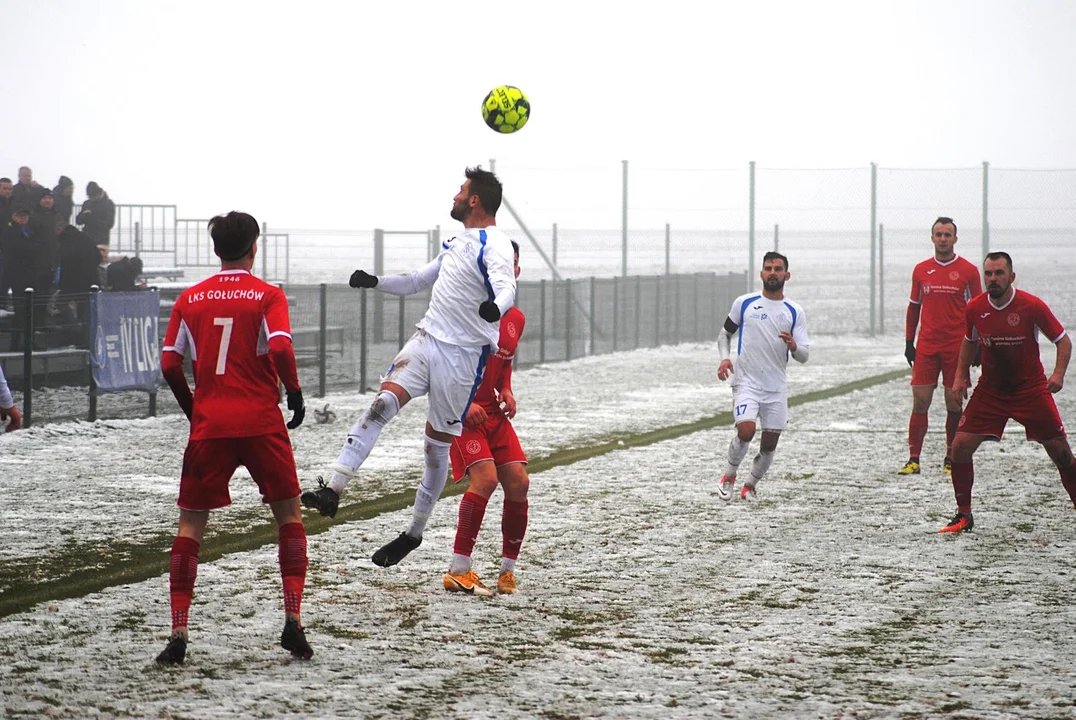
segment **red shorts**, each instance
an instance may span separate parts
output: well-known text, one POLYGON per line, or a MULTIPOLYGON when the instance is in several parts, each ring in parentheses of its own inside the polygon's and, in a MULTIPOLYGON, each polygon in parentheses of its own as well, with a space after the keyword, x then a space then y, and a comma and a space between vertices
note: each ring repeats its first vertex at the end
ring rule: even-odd
POLYGON ((485 460, 492 460, 497 467, 517 462, 526 464, 527 460, 511 422, 503 415, 491 415, 484 424, 478 427, 465 426, 461 435, 454 439, 450 453, 454 482, 459 482, 472 464, 485 460))
POLYGON ((241 465, 246 467, 261 492, 263 502, 271 503, 296 497, 301 493, 288 432, 283 431, 248 437, 189 440, 184 456, 178 503, 178 507, 189 510, 212 510, 230 505, 229 483, 236 469, 241 465))
POLYGON ((1042 442, 1065 436, 1066 434, 1053 397, 1048 391, 1018 396, 1001 397, 977 387, 971 396, 959 422, 958 431, 972 434, 989 436, 1001 440, 1007 421, 1011 418, 1024 426, 1027 440, 1042 442))
POLYGON ((960 347, 960 343, 956 343, 954 350, 929 352, 921 352, 917 349, 911 380, 911 386, 937 386, 939 373, 942 375, 943 388, 951 388, 954 382, 960 347))

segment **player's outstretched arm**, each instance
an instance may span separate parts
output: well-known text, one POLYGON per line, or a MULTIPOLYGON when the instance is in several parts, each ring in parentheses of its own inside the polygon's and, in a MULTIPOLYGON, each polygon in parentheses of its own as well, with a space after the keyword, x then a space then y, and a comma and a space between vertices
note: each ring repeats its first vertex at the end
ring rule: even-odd
MULTIPOLYGON (((433 286, 438 278, 442 256, 439 256, 426 265, 409 273, 380 276, 368 275, 365 271, 357 270, 352 276, 353 281, 357 273, 361 273, 369 279, 362 280, 367 284, 358 287, 376 288, 385 293, 396 295, 412 295, 433 286), (372 278, 373 285, 369 284, 372 278)), ((353 283, 351 287, 357 287, 353 283)))
POLYGON ((1048 380, 1048 388, 1051 393, 1057 393, 1064 387, 1064 377, 1071 358, 1072 348, 1072 341, 1066 333, 1055 343, 1056 349, 1056 354, 1055 367, 1048 380))

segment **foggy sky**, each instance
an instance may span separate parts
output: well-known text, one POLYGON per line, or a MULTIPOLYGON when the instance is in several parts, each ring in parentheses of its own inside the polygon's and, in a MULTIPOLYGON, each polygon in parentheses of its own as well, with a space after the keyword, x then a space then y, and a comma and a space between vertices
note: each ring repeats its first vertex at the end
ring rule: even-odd
POLYGON ((38 180, 52 188, 61 173, 74 178, 80 201, 88 180, 98 181, 118 203, 176 203, 180 216, 201 218, 238 207, 283 228, 428 227, 451 224, 447 214, 465 166, 494 159, 512 168, 557 168, 543 205, 589 192, 585 183, 573 182, 573 168, 619 168, 621 160, 656 168, 740 168, 753 160, 766 167, 951 167, 1076 167, 1071 121, 1076 113, 1076 4, 1064 0, 917 2, 667 2, 633 5, 590 2, 497 3, 347 3, 46 1, 4 0, 0 40, 7 53, 0 124, 0 174, 15 178, 19 165, 31 165, 38 180), (533 120, 516 136, 499 137, 482 124, 479 104, 490 87, 506 83, 522 87, 532 102, 533 120))

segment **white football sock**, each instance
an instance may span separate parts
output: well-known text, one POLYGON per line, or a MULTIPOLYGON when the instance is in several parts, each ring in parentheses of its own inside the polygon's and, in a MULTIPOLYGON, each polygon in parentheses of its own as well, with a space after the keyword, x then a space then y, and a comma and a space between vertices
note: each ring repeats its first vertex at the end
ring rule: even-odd
POLYGON ((385 425, 395 417, 399 410, 399 401, 394 393, 386 390, 380 392, 367 410, 351 428, 333 469, 333 473, 328 486, 341 496, 350 480, 356 476, 357 472, 368 456, 385 425))
POLYGON ((412 522, 406 533, 414 538, 421 538, 428 520, 446 483, 449 466, 449 456, 451 444, 434 439, 426 436, 424 452, 426 463, 421 483, 417 489, 412 522))
POLYGON ((725 476, 734 477, 737 475, 738 468, 748 451, 750 445, 750 441, 742 442, 736 434, 730 444, 728 452, 728 459, 724 474, 725 476))
POLYGON ((460 575, 467 573, 471 568, 471 557, 454 553, 452 559, 449 571, 451 573, 449 574, 460 575))
POLYGON ((510 572, 514 572, 514 568, 516 564, 516 560, 511 558, 505 557, 502 556, 502 560, 501 573, 510 572))
POLYGON ((760 451, 753 460, 750 472, 750 479, 745 483, 751 487, 755 487, 757 483, 766 473, 772 464, 775 452, 771 450, 767 452, 760 451))

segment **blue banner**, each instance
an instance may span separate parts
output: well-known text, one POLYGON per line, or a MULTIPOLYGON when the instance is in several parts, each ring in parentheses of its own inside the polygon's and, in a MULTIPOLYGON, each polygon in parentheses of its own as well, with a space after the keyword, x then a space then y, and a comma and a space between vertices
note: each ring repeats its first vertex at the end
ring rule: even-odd
POLYGON ((160 308, 159 292, 155 290, 130 292, 99 292, 91 295, 91 339, 90 358, 93 376, 98 392, 112 392, 128 390, 157 391, 162 381, 160 362, 161 356, 158 331, 160 308))

